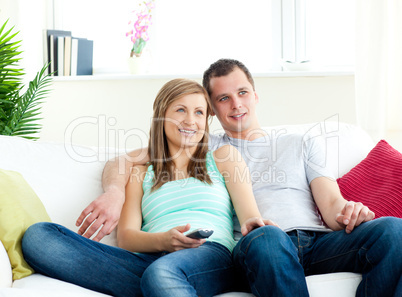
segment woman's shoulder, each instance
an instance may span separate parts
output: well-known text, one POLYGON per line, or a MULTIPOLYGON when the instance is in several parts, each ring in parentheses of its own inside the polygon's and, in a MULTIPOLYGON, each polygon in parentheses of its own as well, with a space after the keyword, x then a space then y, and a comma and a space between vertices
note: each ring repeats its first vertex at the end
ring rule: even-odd
POLYGON ((241 158, 241 156, 239 152, 234 146, 230 145, 224 145, 222 146, 214 151, 213 150, 213 155, 216 163, 217 162, 233 161, 237 159, 238 159, 239 155, 241 158))
POLYGON ((238 164, 242 162, 242 157, 240 153, 234 146, 230 145, 224 145, 213 152, 213 156, 217 167, 220 172, 226 171, 231 170, 238 164))

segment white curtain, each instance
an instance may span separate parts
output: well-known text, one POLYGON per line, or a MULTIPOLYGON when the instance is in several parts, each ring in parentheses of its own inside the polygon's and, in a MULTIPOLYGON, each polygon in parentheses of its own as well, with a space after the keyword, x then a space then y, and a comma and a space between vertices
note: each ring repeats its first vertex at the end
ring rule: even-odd
POLYGON ((374 140, 386 139, 400 148, 402 147, 402 0, 356 0, 356 53, 356 91, 357 119, 360 126, 370 133, 374 140))

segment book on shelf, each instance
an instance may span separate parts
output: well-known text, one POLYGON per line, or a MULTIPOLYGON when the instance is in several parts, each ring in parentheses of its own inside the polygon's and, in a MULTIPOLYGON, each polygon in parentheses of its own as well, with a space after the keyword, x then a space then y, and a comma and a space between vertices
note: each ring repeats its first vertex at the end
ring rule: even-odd
POLYGON ((64 39, 64 76, 70 76, 71 74, 71 47, 72 37, 70 36, 66 36, 64 39))
POLYGON ((45 63, 50 62, 49 73, 56 76, 85 75, 93 75, 93 41, 85 38, 72 37, 71 31, 55 30, 44 30, 44 57, 45 63))
POLYGON ((77 38, 73 37, 71 45, 71 75, 93 75, 93 41, 83 38, 77 38))
POLYGON ((57 76, 58 75, 63 75, 64 73, 59 71, 59 63, 61 63, 61 68, 62 69, 64 68, 64 37, 71 36, 71 31, 57 30, 45 30, 44 36, 46 39, 46 47, 44 47, 45 51, 44 58, 46 59, 44 63, 50 63, 50 74, 57 76))
POLYGON ((64 36, 58 36, 57 39, 57 75, 59 76, 63 76, 64 74, 64 36))

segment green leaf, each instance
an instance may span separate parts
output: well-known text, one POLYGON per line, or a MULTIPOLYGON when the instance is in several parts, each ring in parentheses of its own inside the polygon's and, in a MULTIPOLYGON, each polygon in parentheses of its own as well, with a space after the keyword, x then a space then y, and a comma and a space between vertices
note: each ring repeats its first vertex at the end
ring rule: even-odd
POLYGON ((14 27, 6 31, 5 28, 8 20, 0 27, 0 134, 20 136, 30 139, 39 139, 35 135, 40 131, 41 126, 38 122, 41 118, 39 117, 41 113, 41 105, 49 92, 48 88, 52 80, 46 72, 49 64, 43 66, 32 81, 28 85, 24 95, 19 94, 24 87, 22 83, 22 76, 26 73, 16 64, 22 59, 18 57, 22 52, 18 50, 22 41, 13 41, 18 32, 12 33, 14 27))

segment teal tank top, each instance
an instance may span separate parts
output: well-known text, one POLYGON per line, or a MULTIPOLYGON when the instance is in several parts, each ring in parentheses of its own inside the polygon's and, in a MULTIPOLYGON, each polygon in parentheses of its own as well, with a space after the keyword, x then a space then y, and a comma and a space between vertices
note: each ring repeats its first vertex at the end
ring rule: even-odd
POLYGON ((143 221, 141 229, 146 232, 156 233, 157 232, 164 232, 180 225, 191 224, 191 230, 198 228, 203 228, 214 229, 214 234, 206 240, 220 243, 232 251, 234 247, 235 243, 233 235, 233 206, 223 178, 216 165, 212 152, 208 152, 206 158, 207 171, 213 183, 210 185, 192 177, 168 182, 157 190, 151 193, 154 173, 152 165, 148 167, 143 183, 143 189, 144 193, 141 204, 143 221))

